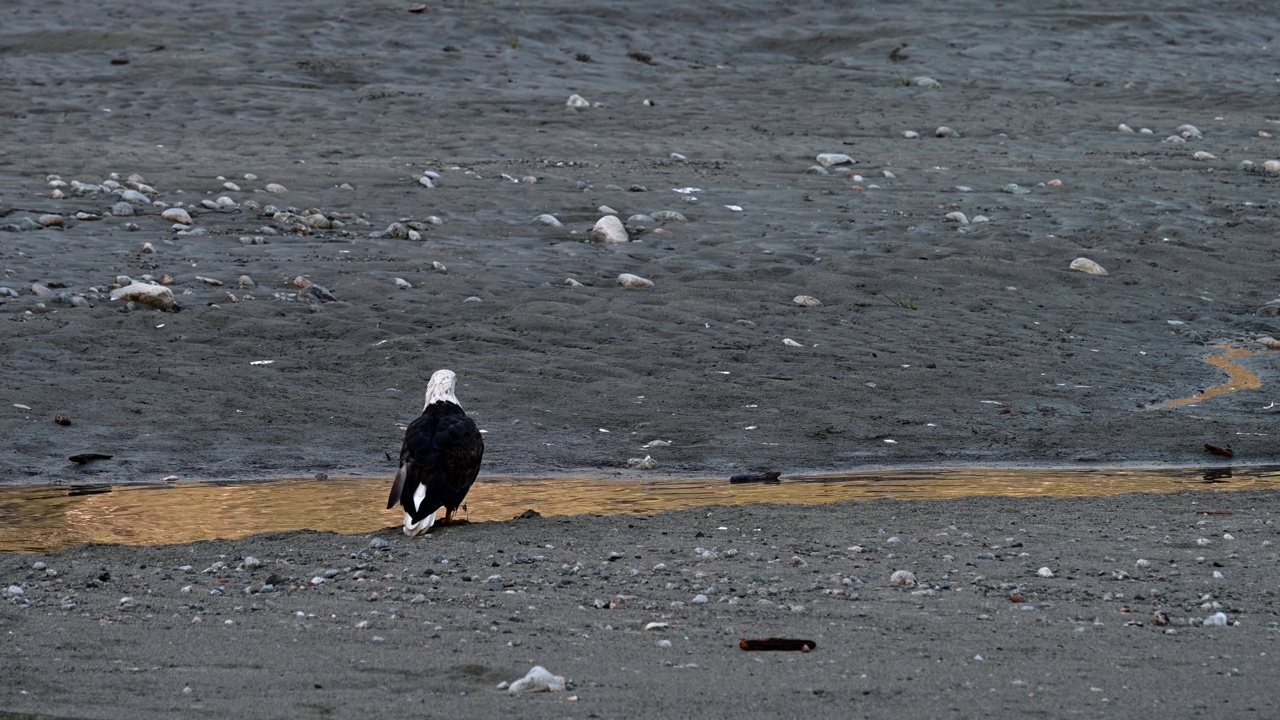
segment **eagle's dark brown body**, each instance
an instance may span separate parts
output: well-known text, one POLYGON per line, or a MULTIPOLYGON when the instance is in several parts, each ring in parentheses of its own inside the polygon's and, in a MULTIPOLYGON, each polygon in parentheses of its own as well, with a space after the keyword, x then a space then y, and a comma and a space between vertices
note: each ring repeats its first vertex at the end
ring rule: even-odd
POLYGON ((458 404, 445 400, 436 400, 425 407, 421 415, 408 426, 400 455, 400 464, 388 501, 388 510, 399 503, 406 513, 405 533, 417 534, 429 528, 430 524, 422 525, 423 521, 442 507, 446 509, 446 519, 462 504, 480 469, 484 448, 482 436, 477 427, 458 404))

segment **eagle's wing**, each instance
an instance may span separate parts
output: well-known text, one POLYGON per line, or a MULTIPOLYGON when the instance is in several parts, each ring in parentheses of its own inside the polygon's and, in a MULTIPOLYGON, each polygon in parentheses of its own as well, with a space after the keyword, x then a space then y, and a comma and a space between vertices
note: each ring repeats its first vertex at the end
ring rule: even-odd
POLYGON ((407 430, 401 453, 401 461, 388 501, 388 510, 400 501, 407 488, 425 487, 428 499, 439 500, 441 495, 458 497, 465 494, 478 475, 483 453, 483 439, 474 422, 464 414, 426 414, 413 422, 407 430))

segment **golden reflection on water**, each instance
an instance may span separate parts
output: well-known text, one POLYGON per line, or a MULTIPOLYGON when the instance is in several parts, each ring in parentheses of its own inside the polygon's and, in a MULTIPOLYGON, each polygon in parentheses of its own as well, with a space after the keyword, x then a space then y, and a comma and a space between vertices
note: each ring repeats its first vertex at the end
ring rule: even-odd
MULTIPOLYGON (((820 504, 847 500, 898 499, 937 499, 983 496, 1102 496, 1137 492, 1162 493, 1190 490, 1280 489, 1280 466, 1240 468, 1084 469, 919 469, 857 474, 784 476, 782 484, 729 484, 726 479, 611 480, 579 477, 541 478, 482 477, 468 496, 470 521, 506 521, 532 507, 545 516, 587 514, 647 514, 694 507, 759 503, 820 504)), ((172 544, 219 538, 233 539, 259 533, 307 529, 357 535, 400 524, 402 512, 382 509, 389 478, 342 478, 323 481, 298 479, 237 484, 194 483, 163 486, 101 486, 0 489, 0 551, 48 551, 90 542, 135 545, 172 544)))
POLYGON ((1225 344, 1214 346, 1227 352, 1205 358, 1205 362, 1219 368, 1227 374, 1228 379, 1226 383, 1209 388, 1194 396, 1168 400, 1149 407, 1150 410, 1182 406, 1197 403, 1228 394, 1248 390, 1258 389, 1262 387, 1261 379, 1253 372, 1234 362, 1235 360, 1260 355, 1269 351, 1263 351, 1240 348, 1231 348, 1225 344))

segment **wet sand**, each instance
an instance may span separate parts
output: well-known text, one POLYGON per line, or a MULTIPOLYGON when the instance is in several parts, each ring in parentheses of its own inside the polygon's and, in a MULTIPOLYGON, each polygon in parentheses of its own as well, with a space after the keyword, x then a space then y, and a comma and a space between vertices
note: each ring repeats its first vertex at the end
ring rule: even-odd
MULTIPOLYGON (((644 477, 626 461, 650 455, 663 475, 723 476, 774 468, 786 474, 929 463, 1224 463, 1205 443, 1233 448, 1236 462, 1274 463, 1274 354, 1255 342, 1275 334, 1276 176, 1240 169, 1279 157, 1276 77, 1263 61, 1280 29, 1273 15, 1247 3, 1143 11, 1051 2, 1031 9, 979 4, 432 3, 420 14, 394 2, 174 6, 153 0, 106 6, 15 2, 0 30, 0 227, 59 214, 66 228, 0 232, 0 481, 8 485, 156 483, 326 474, 389 477, 402 429, 416 414, 429 373, 442 366, 460 374, 459 399, 486 431, 486 474, 644 477), (156 200, 190 206, 195 232, 175 233, 159 207, 134 202, 137 216, 107 214, 120 199, 102 192, 53 198, 48 176, 96 184, 139 172, 156 200), (180 312, 129 309, 104 297, 118 277, 171 276, 180 312), (644 223, 623 246, 584 242, 605 204, 625 217, 676 210, 688 220, 644 223), (1207 358, 1242 348, 1233 393, 1155 410, 1229 381, 1207 358), (262 211, 324 212, 344 227, 298 232, 262 211), (303 275, 338 299, 300 302, 294 279, 303 275), (422 223, 419 241, 374 235, 396 222, 422 223), (857 161, 809 174, 818 153, 846 153, 857 161), (616 284, 620 272, 652 279, 649 291, 616 284), (1106 276, 1068 268, 1078 256, 1100 262, 1106 276), (1165 142, 1187 123, 1204 135, 1184 143, 1165 142), (76 465, 67 458, 93 451, 113 459, 76 465), (578 92, 596 106, 566 108, 578 92), (439 174, 434 188, 419 183, 425 171, 439 174)), ((456 615, 448 642, 385 634, 386 643, 344 653, 338 630, 297 630, 289 612, 235 595, 251 627, 221 626, 234 606, 192 630, 197 601, 168 600, 114 617, 124 595, 159 592, 178 555, 304 557, 331 566, 364 539, 308 534, 146 550, 91 545, 46 560, 53 568, 76 562, 76 594, 87 598, 71 611, 60 588, 25 607, 6 601, 0 623, 22 642, 7 643, 0 707, 17 712, 101 717, 120 714, 102 699, 127 690, 145 714, 398 712, 391 698, 435 693, 429 710, 489 708, 512 701, 486 691, 536 662, 578 679, 581 704, 520 698, 522 715, 625 715, 640 704, 679 714, 682 689, 701 688, 688 715, 728 714, 741 697, 787 710, 801 694, 818 714, 892 715, 901 698, 961 717, 1042 707, 1047 715, 1112 708, 1112 685, 1059 684, 1047 695, 1003 677, 993 694, 957 662, 988 651, 954 639, 1014 633, 1018 671, 1038 662, 1058 678, 1088 676, 1099 654, 1117 659, 1105 676, 1145 695, 1246 702, 1264 689, 1207 657, 1264 662, 1253 644, 1265 642, 1260 617, 1241 626, 1175 636, 1181 664, 1153 648, 1162 633, 1103 624, 1123 634, 1072 644, 1025 621, 1019 632, 959 612, 950 622, 922 621, 912 596, 885 586, 896 567, 881 555, 864 580, 863 610, 828 616, 780 614, 785 623, 734 616, 755 596, 698 610, 722 645, 694 659, 648 657, 647 675, 585 672, 593 653, 624 652, 597 625, 611 620, 549 618, 559 643, 474 627, 482 597, 439 585, 438 599, 456 615), (731 649, 741 626, 768 634, 912 627, 838 637, 892 670, 874 688, 823 684, 803 664, 854 656, 764 656, 769 673, 731 649), (90 564, 113 568, 130 586, 77 589, 90 564), (328 691, 314 699, 303 668, 325 648, 328 691), (235 690, 184 696, 180 667, 235 690), (72 663, 76 682, 50 684, 54 663, 72 663), (588 682, 613 689, 588 709, 588 682), (505 640, 522 639, 524 652, 504 656, 505 640)), ((905 517, 902 537, 933 537, 963 507, 983 542, 1001 544, 991 518, 1040 513, 1054 552, 1074 567, 1122 556, 1105 542, 1195 520, 1195 496, 855 505, 853 509, 741 508, 732 513, 772 537, 812 526, 834 549, 905 517)), ((647 519, 545 520, 592 569, 616 530, 623 552, 690 528, 696 511, 647 519)), ((1198 610, 1201 595, 1237 593, 1232 615, 1268 610, 1270 586, 1235 584, 1238 573, 1165 575, 1182 617, 1198 610)), ((392 551, 429 563, 433 545, 513 549, 529 525, 482 523, 392 551)), ((649 615, 719 577, 655 582, 649 615)), ((30 587, 31 556, 5 556, 3 581, 30 587)), ((800 584, 784 561, 742 575, 800 584)), ((573 613, 593 592, 528 604, 573 613)), ((301 610, 350 617, 338 597, 301 610)), ((1268 496, 1230 496, 1241 516, 1268 496)), ((808 541, 778 545, 783 561, 808 541)))

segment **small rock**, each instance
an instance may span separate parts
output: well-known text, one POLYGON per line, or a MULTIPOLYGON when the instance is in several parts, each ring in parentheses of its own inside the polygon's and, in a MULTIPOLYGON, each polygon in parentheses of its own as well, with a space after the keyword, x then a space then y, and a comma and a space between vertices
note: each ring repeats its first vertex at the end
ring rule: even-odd
POLYGON ((1010 183, 1001 187, 1001 192, 1018 195, 1030 194, 1030 190, 1015 183, 1010 183))
POLYGON ((818 164, 825 168, 829 168, 833 166, 847 164, 852 164, 856 161, 849 155, 840 153, 821 153, 816 156, 816 160, 818 164))
POLYGON ((174 306, 174 296, 172 290, 162 285, 135 281, 130 284, 112 291, 111 300, 124 300, 141 303, 162 310, 168 310, 174 306))
POLYGON ((573 278, 566 278, 563 284, 564 286, 574 288, 583 287, 583 284, 577 280, 573 278))
POLYGON ((709 602, 708 596, 704 594, 698 594, 690 601, 695 604, 705 604, 709 602))
POLYGON ((896 585, 904 587, 913 587, 917 585, 917 579, 913 572, 906 570, 900 570, 893 572, 890 578, 890 583, 896 585))
POLYGON ((1042 578, 1052 578, 1055 576, 1053 572, 1048 566, 1042 567, 1037 570, 1037 575, 1042 578))
POLYGON ((1204 620, 1204 626, 1226 626, 1229 624, 1227 615, 1221 611, 1210 616, 1204 620))
POLYGON ((1105 276, 1109 274, 1103 267, 1091 259, 1080 257, 1072 261, 1070 265, 1070 269, 1094 275, 1105 276))
POLYGON ((541 666, 534 666, 524 677, 511 683, 507 689, 510 694, 517 694, 523 692, 554 692, 563 691, 567 685, 564 677, 554 675, 541 666))
POLYGON ((553 214, 544 214, 537 216, 536 221, 541 224, 552 227, 563 227, 563 225, 553 214))
POLYGON ((935 136, 941 138, 956 138, 960 137, 960 133, 953 129, 947 126, 939 126, 935 131, 935 136))
POLYGON ((592 104, 580 95, 575 93, 570 96, 566 102, 566 106, 576 109, 589 108, 592 104))
POLYGON ((598 220, 589 234, 589 239, 596 242, 615 243, 625 243, 631 241, 621 220, 613 215, 606 215, 598 220))
POLYGON ((682 223, 687 222, 686 217, 681 213, 674 211, 664 210, 653 212, 650 216, 656 221, 663 222, 677 222, 682 223))
POLYGON ((915 86, 931 89, 939 89, 942 87, 940 82, 929 76, 922 76, 912 77, 911 84, 915 86))
POLYGON ((1262 163, 1262 167, 1264 172, 1272 174, 1280 174, 1280 160, 1267 160, 1262 163))
POLYGON ((1219 159, 1214 154, 1202 150, 1195 152, 1192 156, 1194 160, 1203 161, 1209 161, 1219 159))
POLYGON ((653 281, 630 273, 623 273, 618 276, 617 281, 618 285, 629 288, 637 288, 646 289, 654 287, 653 281))
POLYGON ((814 297, 807 295, 798 295, 793 298, 794 304, 804 307, 816 307, 822 305, 821 301, 814 297))
POLYGON ((238 277, 237 283, 240 288, 245 289, 256 287, 256 283, 247 275, 242 275, 238 277))
POLYGON ((175 223, 185 225, 193 225, 193 220, 187 211, 181 208, 168 208, 162 212, 161 216, 164 220, 175 223))
POLYGON ((943 218, 947 221, 962 224, 969 224, 969 220, 965 213, 958 211, 954 211, 946 214, 943 218))
POLYGON ((921 136, 919 132, 912 130, 906 130, 901 134, 904 139, 919 139, 921 136))
POLYGON ((263 563, 260 559, 252 556, 245 556, 242 561, 243 566, 247 569, 251 569, 261 567, 263 563))
POLYGON ((63 216, 55 214, 42 214, 37 217, 36 222, 43 227, 65 227, 66 220, 63 216))
POLYGON ((397 277, 393 280, 396 286, 401 289, 412 289, 413 285, 408 281, 402 278, 397 277))
POLYGON ((120 217, 127 217, 135 215, 135 207, 130 203, 122 201, 112 205, 110 212, 113 216, 120 217))
POLYGON ((1185 139, 1203 139, 1202 133, 1194 125, 1184 124, 1177 127, 1175 130, 1179 135, 1185 139))
POLYGON ((631 458, 626 461, 628 466, 643 470, 649 470, 655 468, 657 464, 651 456, 646 455, 644 458, 631 458))
POLYGON ((269 183, 264 186, 264 192, 275 194, 282 194, 287 192, 287 188, 281 184, 277 183, 269 183))

